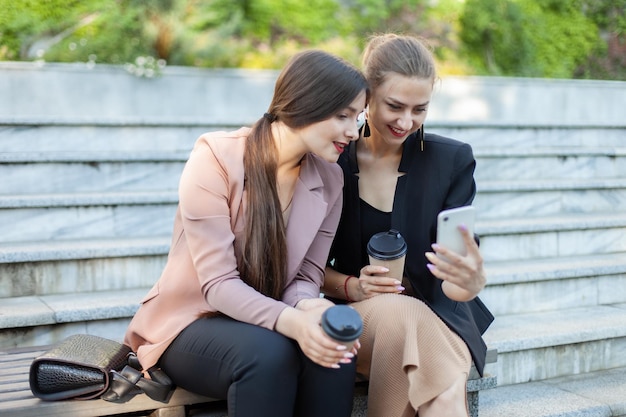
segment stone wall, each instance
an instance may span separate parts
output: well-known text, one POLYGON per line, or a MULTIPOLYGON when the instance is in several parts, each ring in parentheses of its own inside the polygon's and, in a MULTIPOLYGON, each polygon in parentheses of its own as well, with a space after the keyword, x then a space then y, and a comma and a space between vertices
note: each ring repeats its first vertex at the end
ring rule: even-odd
MULTIPOLYGON (((90 69, 84 64, 67 64, 0 62, 0 119, 7 121, 20 118, 27 114, 34 118, 62 123, 66 121, 99 121, 105 123, 110 120, 177 122, 183 121, 214 125, 232 125, 249 124, 262 115, 270 101, 277 72, 266 70, 221 69, 204 69, 180 67, 166 67, 160 77, 150 79, 133 76, 119 66, 98 65, 90 69)), ((429 124, 466 124, 588 126, 623 126, 626 122, 624 107, 626 103, 626 82, 489 77, 445 77, 437 82, 428 120, 429 124)))

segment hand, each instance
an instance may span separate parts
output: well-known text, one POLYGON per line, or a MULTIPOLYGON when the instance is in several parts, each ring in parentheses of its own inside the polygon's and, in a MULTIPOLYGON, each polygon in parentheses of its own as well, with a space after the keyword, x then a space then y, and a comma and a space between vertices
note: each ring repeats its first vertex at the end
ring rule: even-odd
POLYGON ((326 309, 331 307, 335 305, 334 303, 327 299, 323 298, 309 298, 300 300, 296 305, 296 308, 299 310, 306 311, 315 309, 322 308, 322 314, 326 309))
POLYGON ((446 296, 456 301, 468 301, 476 297, 486 284, 486 279, 483 267, 483 260, 478 247, 473 237, 465 227, 461 226, 459 229, 463 237, 467 251, 465 256, 453 252, 442 246, 435 244, 432 245, 434 252, 427 252, 426 257, 430 263, 427 265, 432 274, 439 279, 443 280, 442 288, 446 296))
POLYGON ((389 293, 402 293, 405 289, 399 279, 385 275, 390 271, 386 268, 381 266, 367 265, 360 270, 360 275, 358 278, 358 285, 354 285, 350 286, 351 291, 349 293, 351 299, 355 301, 360 301, 371 298, 378 295, 389 293))
POLYGON ((314 362, 324 367, 339 368, 339 363, 351 363, 361 344, 357 341, 352 351, 348 352, 345 346, 327 336, 320 325, 322 313, 335 304, 322 298, 300 300, 297 304, 296 309, 286 309, 279 317, 276 330, 296 340, 304 354, 314 362))

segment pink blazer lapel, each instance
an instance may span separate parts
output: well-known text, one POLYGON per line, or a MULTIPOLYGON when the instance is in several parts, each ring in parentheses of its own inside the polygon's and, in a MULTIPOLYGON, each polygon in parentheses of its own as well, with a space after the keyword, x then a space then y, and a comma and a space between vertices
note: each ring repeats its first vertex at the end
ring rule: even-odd
POLYGON ((296 274, 313 240, 317 234, 325 218, 328 208, 328 204, 324 199, 322 188, 324 184, 314 164, 308 161, 306 156, 301 167, 300 176, 295 188, 290 215, 286 231, 288 246, 288 273, 291 278, 296 274))

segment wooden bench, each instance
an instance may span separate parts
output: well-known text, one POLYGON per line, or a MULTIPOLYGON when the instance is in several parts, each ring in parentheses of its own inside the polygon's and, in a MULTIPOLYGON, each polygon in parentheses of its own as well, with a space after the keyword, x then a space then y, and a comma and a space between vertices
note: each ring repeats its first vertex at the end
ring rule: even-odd
MULTIPOLYGON (((226 416, 226 405, 224 401, 202 396, 177 388, 167 404, 152 400, 145 395, 138 395, 128 402, 121 404, 113 403, 98 399, 81 401, 62 401, 48 402, 37 399, 31 394, 28 378, 30 366, 33 358, 44 352, 48 347, 41 346, 37 347, 22 348, 0 351, 0 414, 4 416, 19 417, 97 417, 140 412, 151 417, 186 417, 188 407, 203 408, 202 417, 219 417, 226 416)), ((478 417, 478 395, 480 390, 494 388, 497 384, 496 376, 485 375, 482 379, 473 367, 467 384, 468 402, 471 417, 478 417)), ((367 381, 356 382, 353 417, 365 417, 367 402, 367 381)), ((495 363, 497 359, 497 350, 488 350, 487 363, 495 363)))
POLYGON ((152 400, 145 395, 138 395, 128 402, 120 404, 108 402, 100 399, 80 401, 57 401, 51 402, 38 400, 31 394, 28 378, 30 366, 33 358, 44 352, 48 348, 40 346, 32 348, 21 348, 0 352, 0 414, 4 416, 19 417, 94 417, 114 415, 135 412, 143 412, 151 417, 186 417, 186 406, 194 404, 211 403, 218 400, 191 393, 182 389, 176 389, 167 404, 152 400))

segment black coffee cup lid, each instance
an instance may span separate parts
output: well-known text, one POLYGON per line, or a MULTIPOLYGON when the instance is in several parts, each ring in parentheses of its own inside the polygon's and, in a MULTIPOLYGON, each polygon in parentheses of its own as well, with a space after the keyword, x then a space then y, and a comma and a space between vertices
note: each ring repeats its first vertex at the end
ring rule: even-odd
POLYGON ((336 305, 326 310, 323 314, 321 324, 324 331, 333 339, 344 342, 352 341, 358 338, 361 334, 363 329, 363 325, 361 317, 357 311, 351 307, 346 305, 336 305))
POLYGON ((385 260, 392 260, 397 259, 405 255, 407 250, 407 246, 405 240, 397 230, 392 229, 386 232, 381 232, 376 234, 371 237, 368 243, 367 248, 368 255, 369 255, 376 259, 385 260))

